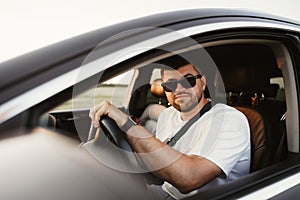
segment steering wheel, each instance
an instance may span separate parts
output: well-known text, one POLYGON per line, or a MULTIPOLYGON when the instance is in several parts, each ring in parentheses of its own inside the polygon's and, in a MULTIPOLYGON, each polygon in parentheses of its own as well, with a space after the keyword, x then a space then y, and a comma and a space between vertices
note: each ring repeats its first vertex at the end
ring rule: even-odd
POLYGON ((114 120, 109 117, 105 115, 106 116, 102 116, 100 120, 100 126, 107 138, 114 144, 118 147, 129 152, 132 152, 133 154, 133 150, 132 148, 125 137, 125 133, 120 129, 114 120))
POLYGON ((109 117, 105 115, 106 116, 101 116, 100 122, 101 132, 105 135, 101 137, 95 137, 97 129, 91 126, 90 131, 88 136, 89 140, 88 145, 93 145, 95 148, 104 147, 98 151, 104 152, 105 151, 113 157, 113 159, 122 159, 122 165, 126 165, 126 169, 132 169, 138 172, 142 172, 146 170, 141 164, 138 159, 132 148, 126 139, 125 134, 118 126, 114 120, 109 117), (105 136, 110 142, 105 141, 105 136))
MULTIPOLYGON (((100 120, 100 126, 104 134, 113 144, 122 149, 118 151, 118 158, 122 158, 125 163, 129 168, 138 170, 134 172, 140 172, 145 175, 143 176, 145 177, 148 184, 153 184, 160 185, 163 183, 161 179, 157 178, 155 175, 146 172, 144 167, 139 161, 132 148, 128 142, 123 131, 120 129, 114 120, 107 116, 102 116, 100 120), (121 151, 124 150, 126 151, 121 151)), ((95 136, 96 129, 92 127, 89 134, 89 138, 93 137, 94 139, 93 135, 95 136)), ((97 141, 94 141, 94 143, 97 143, 97 141)), ((99 139, 95 138, 95 140, 99 139)))
MULTIPOLYGON (((100 126, 104 133, 106 137, 107 138, 115 145, 120 148, 129 152, 133 152, 133 150, 130 145, 126 139, 124 135, 124 133, 117 125, 114 120, 109 117, 106 115, 104 116, 102 116, 99 122, 100 122, 100 126)), ((95 138, 97 130, 92 124, 91 126, 88 134, 88 138, 87 141, 89 141, 93 139, 97 140, 97 138, 95 138)))

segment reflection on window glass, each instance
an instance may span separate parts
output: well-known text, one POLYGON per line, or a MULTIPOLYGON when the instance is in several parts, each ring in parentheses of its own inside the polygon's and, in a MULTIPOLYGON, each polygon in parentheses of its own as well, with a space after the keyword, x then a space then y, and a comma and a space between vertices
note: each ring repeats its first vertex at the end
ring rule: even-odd
POLYGON ((99 103, 100 101, 107 100, 109 101, 116 106, 121 106, 123 102, 123 100, 127 92, 127 89, 133 75, 133 70, 127 72, 113 78, 103 83, 99 84, 97 88, 93 88, 79 95, 64 103, 53 109, 54 110, 59 110, 82 109, 88 109, 99 103))
POLYGON ((270 86, 274 87, 275 88, 276 88, 275 100, 281 102, 285 102, 285 100, 286 102, 285 97, 284 82, 283 77, 274 77, 276 78, 271 78, 270 81, 270 86))
POLYGON ((279 86, 279 88, 284 88, 284 86, 283 77, 274 77, 276 78, 271 78, 270 80, 270 84, 278 84, 279 86))

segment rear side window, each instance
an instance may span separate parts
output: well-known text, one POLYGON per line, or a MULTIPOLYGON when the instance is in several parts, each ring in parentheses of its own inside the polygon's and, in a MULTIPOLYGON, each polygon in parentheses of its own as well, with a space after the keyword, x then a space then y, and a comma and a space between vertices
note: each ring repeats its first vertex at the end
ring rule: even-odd
POLYGON ((272 48, 265 44, 242 43, 244 44, 230 44, 211 47, 207 48, 207 50, 217 66, 221 76, 214 76, 213 85, 214 83, 214 91, 210 91, 212 97, 218 97, 221 92, 225 93, 227 104, 233 106, 237 105, 244 106, 259 106, 269 101, 275 102, 279 101, 285 104, 285 97, 282 70, 277 63, 277 59, 272 48), (225 91, 220 91, 218 87, 219 82, 224 82, 225 91), (221 78, 223 80, 217 80, 221 78))
MULTIPOLYGON (((298 51, 293 38, 285 38, 287 39, 267 37, 256 39, 233 39, 210 42, 202 44, 218 67, 219 73, 213 78, 209 84, 213 85, 212 89, 209 91, 212 98, 216 100, 221 100, 231 106, 242 106, 255 109, 262 113, 269 123, 269 129, 273 135, 269 137, 277 141, 277 145, 283 141, 285 148, 292 152, 299 152, 299 119, 298 112, 294 112, 298 109, 298 99, 296 81, 294 68, 298 61, 298 51), (219 87, 220 83, 224 83, 224 87, 219 87)), ((277 149, 274 149, 274 155, 277 149)))

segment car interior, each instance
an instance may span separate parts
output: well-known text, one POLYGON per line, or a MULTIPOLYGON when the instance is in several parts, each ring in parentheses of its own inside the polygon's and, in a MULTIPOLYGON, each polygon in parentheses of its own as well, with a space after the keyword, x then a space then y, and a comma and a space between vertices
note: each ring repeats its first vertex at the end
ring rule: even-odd
MULTIPOLYGON (((267 38, 239 38, 208 41, 200 44, 217 68, 204 69, 204 73, 207 77, 208 85, 206 96, 216 103, 225 103, 239 110, 247 117, 251 132, 251 150, 252 154, 251 167, 251 173, 286 159, 288 155, 288 132, 292 130, 288 127, 287 118, 288 103, 287 99, 294 89, 290 83, 288 88, 284 85, 291 69, 286 66, 290 64, 288 52, 285 46, 279 41, 267 38)), ((94 142, 96 137, 90 135, 90 121, 88 117, 89 109, 103 99, 108 100, 133 117, 155 135, 156 123, 160 112, 169 106, 161 84, 160 70, 161 66, 161 60, 167 57, 171 54, 159 51, 150 56, 152 52, 146 52, 141 62, 123 62, 114 67, 123 66, 124 70, 113 75, 112 77, 123 77, 113 84, 108 81, 112 79, 99 80, 98 87, 89 89, 92 96, 87 96, 88 91, 74 98, 70 101, 61 103, 44 114, 40 119, 39 125, 72 138, 80 143, 94 142), (77 106, 76 102, 85 101, 86 98, 93 98, 93 104, 84 104, 77 106), (69 106, 73 103, 73 107, 69 106)), ((190 53, 195 51, 188 47, 178 52, 190 53)), ((95 134, 101 134, 102 129, 95 134)))
MULTIPOLYGON (((251 171, 256 171, 286 158, 287 154, 287 144, 285 131, 285 118, 286 106, 283 82, 275 82, 279 80, 283 81, 282 72, 270 47, 265 44, 229 44, 205 48, 217 65, 224 83, 225 89, 226 103, 244 113, 248 120, 250 125, 252 140, 252 162, 251 171)), ((166 98, 163 93, 154 93, 160 89, 150 90, 149 83, 136 88, 130 100, 129 107, 129 113, 138 119, 142 116, 144 111, 149 112, 149 105, 153 108, 153 104, 158 104, 158 110, 168 106, 166 98)), ((214 91, 209 91, 211 98, 217 102, 224 102, 224 95, 222 95, 222 88, 217 85, 219 80, 214 79, 214 91)), ((150 114, 154 118, 150 120, 157 120, 156 114, 150 114)), ((154 81, 150 88, 157 86, 154 81)), ((148 69, 140 74, 146 74, 148 69)))

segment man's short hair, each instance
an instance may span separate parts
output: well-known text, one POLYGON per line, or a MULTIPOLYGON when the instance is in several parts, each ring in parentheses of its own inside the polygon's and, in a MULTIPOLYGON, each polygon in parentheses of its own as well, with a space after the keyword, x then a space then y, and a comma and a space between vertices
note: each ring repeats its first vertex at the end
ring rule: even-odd
POLYGON ((157 62, 157 63, 162 65, 161 68, 161 77, 163 74, 164 70, 172 70, 172 69, 176 70, 181 67, 190 64, 192 64, 196 71, 197 70, 200 74, 200 70, 196 67, 190 62, 188 61, 183 57, 179 55, 173 55, 171 56, 166 58, 157 62))
MULTIPOLYGON (((192 64, 195 70, 199 72, 199 74, 201 74, 201 70, 200 70, 199 66, 196 66, 192 63, 188 61, 182 56, 176 54, 161 60, 155 63, 157 63, 161 65, 161 77, 163 77, 163 74, 164 70, 172 70, 172 69, 176 70, 181 67, 190 64, 192 64)), ((204 89, 204 94, 205 98, 210 98, 210 94, 208 89, 206 85, 205 91, 204 89)))

